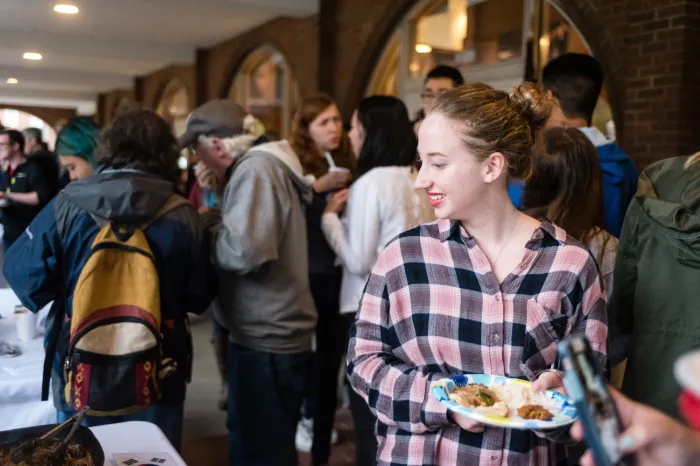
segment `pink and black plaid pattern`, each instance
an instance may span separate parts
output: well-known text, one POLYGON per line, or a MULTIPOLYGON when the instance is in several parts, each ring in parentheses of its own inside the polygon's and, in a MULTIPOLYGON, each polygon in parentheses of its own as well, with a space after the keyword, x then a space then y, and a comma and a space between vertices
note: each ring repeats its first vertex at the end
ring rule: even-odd
POLYGON ((489 427, 481 434, 465 432, 448 420, 445 407, 437 402, 429 392, 430 382, 449 376, 470 373, 485 373, 534 380, 541 372, 556 366, 556 342, 574 334, 585 334, 605 368, 607 330, 606 299, 596 263, 585 247, 548 222, 543 222, 530 241, 521 264, 500 286, 485 255, 458 222, 440 221, 407 231, 391 242, 380 256, 367 284, 350 342, 348 371, 352 385, 366 400, 378 419, 379 465, 538 465, 565 464, 563 447, 529 432, 489 427))

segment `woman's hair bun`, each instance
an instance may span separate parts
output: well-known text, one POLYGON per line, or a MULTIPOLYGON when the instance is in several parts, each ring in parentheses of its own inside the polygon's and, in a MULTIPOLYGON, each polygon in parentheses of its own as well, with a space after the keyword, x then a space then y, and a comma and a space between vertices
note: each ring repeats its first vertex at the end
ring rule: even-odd
POLYGON ((549 94, 540 87, 530 82, 524 82, 513 89, 509 95, 511 103, 518 113, 522 115, 529 123, 532 130, 535 131, 543 127, 557 103, 549 94))

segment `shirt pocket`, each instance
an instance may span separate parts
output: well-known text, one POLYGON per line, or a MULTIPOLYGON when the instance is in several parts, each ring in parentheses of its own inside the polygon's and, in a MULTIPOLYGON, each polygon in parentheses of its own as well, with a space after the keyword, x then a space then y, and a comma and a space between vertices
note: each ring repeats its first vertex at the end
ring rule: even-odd
POLYGON ((534 381, 542 371, 552 368, 557 358, 557 343, 565 338, 568 321, 567 317, 561 313, 560 305, 550 302, 546 307, 535 298, 531 298, 527 303, 526 326, 522 357, 520 368, 529 379, 534 381))

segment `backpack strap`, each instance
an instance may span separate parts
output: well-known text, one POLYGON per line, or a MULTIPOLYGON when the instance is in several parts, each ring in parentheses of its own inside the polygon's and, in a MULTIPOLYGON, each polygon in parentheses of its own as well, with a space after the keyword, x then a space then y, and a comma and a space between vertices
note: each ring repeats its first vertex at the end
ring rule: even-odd
POLYGON ((171 211, 181 206, 186 204, 190 204, 188 200, 181 196, 177 194, 173 194, 159 210, 155 216, 149 221, 141 226, 141 230, 146 230, 152 223, 164 216, 171 211))
MULTIPOLYGON (((49 313, 50 317, 53 313, 53 322, 48 332, 47 345, 45 354, 43 372, 41 401, 48 401, 48 397, 54 359, 58 349, 58 343, 65 324, 67 305, 67 294, 65 289, 61 290, 61 299, 55 300, 49 313)), ((65 362, 61 360, 61 365, 65 362)))

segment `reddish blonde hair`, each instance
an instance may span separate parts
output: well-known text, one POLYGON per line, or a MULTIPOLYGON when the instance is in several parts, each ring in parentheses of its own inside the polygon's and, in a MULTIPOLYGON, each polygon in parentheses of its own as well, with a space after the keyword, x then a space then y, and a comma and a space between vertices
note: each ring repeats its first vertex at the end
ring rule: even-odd
POLYGON ((469 84, 445 92, 436 98, 432 111, 443 115, 459 124, 462 140, 469 150, 480 160, 484 160, 496 152, 503 154, 506 160, 509 176, 517 178, 527 178, 532 170, 532 150, 535 143, 535 132, 544 125, 556 103, 547 93, 532 83, 527 82, 518 86, 509 94, 482 83, 469 84))
MULTIPOLYGON (((295 115, 290 143, 293 149, 301 161, 305 174, 310 174, 318 178, 328 172, 329 166, 323 154, 319 153, 309 132, 309 126, 318 116, 330 107, 336 105, 331 97, 325 94, 318 94, 307 98, 302 101, 295 115)), ((356 164, 356 160, 352 153, 346 133, 342 131, 340 146, 331 153, 337 166, 349 169, 354 172, 356 164)))

